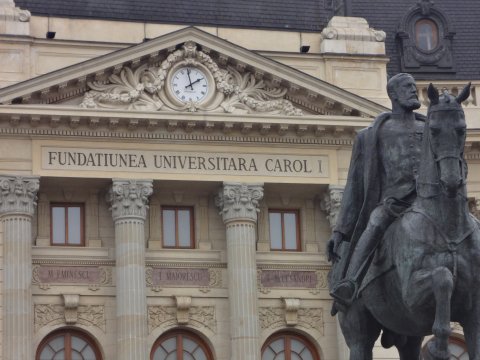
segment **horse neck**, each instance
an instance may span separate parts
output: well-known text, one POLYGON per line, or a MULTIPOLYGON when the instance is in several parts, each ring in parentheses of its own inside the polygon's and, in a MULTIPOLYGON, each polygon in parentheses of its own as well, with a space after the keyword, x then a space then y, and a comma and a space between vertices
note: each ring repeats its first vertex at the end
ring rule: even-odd
POLYGON ((464 185, 458 192, 456 197, 452 198, 447 197, 444 192, 439 192, 435 197, 423 197, 419 196, 416 201, 416 205, 424 210, 427 215, 434 220, 438 228, 442 229, 444 233, 453 238, 457 236, 470 226, 470 218, 467 200, 465 195, 466 190, 464 185))

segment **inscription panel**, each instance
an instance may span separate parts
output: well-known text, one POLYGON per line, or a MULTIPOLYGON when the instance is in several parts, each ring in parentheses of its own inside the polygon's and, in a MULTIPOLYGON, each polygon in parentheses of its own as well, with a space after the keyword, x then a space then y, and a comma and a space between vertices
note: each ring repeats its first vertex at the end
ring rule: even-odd
POLYGON ((97 267, 75 266, 70 267, 58 266, 42 266, 37 270, 38 278, 41 283, 81 283, 83 284, 98 283, 101 275, 101 270, 97 267))
POLYGON ((182 268, 152 268, 151 277, 151 286, 158 287, 178 286, 193 287, 205 287, 210 285, 210 274, 208 269, 182 268))
POLYGON ((112 270, 110 267, 88 266, 72 266, 50 265, 37 265, 33 267, 32 278, 32 284, 40 286, 42 288, 49 288, 50 285, 55 284, 63 285, 64 284, 87 285, 91 287, 99 288, 97 286, 112 285, 112 270))
POLYGON ((297 288, 316 288, 318 280, 317 277, 317 273, 314 271, 300 271, 278 270, 262 270, 260 274, 260 282, 262 287, 269 288, 271 287, 276 288, 280 287, 297 288))
POLYGON ((41 176, 76 176, 115 177, 118 172, 134 177, 147 176, 154 179, 182 179, 193 174, 201 179, 216 179, 220 176, 239 177, 275 177, 280 181, 327 182, 331 175, 332 157, 335 163, 335 153, 326 150, 305 154, 305 150, 293 149, 294 150, 276 148, 262 149, 257 152, 230 152, 228 148, 222 147, 217 150, 212 147, 197 151, 188 146, 183 149, 174 150, 160 146, 155 149, 134 149, 129 146, 115 149, 109 148, 90 148, 87 143, 84 147, 74 147, 55 145, 51 142, 35 142, 32 156, 34 173, 41 176))

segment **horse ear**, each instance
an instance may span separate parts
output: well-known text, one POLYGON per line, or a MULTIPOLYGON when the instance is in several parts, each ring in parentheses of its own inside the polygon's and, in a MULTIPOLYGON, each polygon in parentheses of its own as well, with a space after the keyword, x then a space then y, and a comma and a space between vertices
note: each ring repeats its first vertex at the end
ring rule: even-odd
POLYGON ((457 95, 456 100, 459 104, 466 100, 470 95, 471 83, 470 81, 462 90, 458 96, 457 95))
POLYGON ((430 105, 434 105, 438 104, 439 100, 439 96, 438 91, 432 83, 430 83, 427 90, 429 99, 430 99, 430 105))

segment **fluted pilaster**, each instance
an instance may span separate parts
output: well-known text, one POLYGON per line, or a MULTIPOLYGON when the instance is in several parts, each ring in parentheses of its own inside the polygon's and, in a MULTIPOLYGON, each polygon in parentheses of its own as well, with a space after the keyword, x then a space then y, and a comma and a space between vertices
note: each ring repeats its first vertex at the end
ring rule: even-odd
POLYGON ((256 268, 256 226, 259 201, 263 198, 263 184, 224 183, 223 189, 220 191, 216 201, 226 227, 226 233, 228 265, 230 312, 231 334, 231 360, 260 360, 260 355, 256 268))
POLYGON ((3 360, 28 360, 34 358, 33 340, 33 302, 31 290, 31 279, 32 269, 31 248, 33 243, 32 236, 32 227, 31 220, 35 210, 39 181, 38 177, 26 177, 0 176, 0 215, 3 223, 4 233, 4 287, 3 291, 4 297, 4 316, 3 360))
POLYGON ((148 206, 148 199, 153 191, 152 181, 114 180, 108 196, 115 225, 116 280, 117 322, 117 360, 148 359, 148 351, 146 345, 146 338, 148 334, 147 325, 147 311, 145 281, 145 222, 148 206))

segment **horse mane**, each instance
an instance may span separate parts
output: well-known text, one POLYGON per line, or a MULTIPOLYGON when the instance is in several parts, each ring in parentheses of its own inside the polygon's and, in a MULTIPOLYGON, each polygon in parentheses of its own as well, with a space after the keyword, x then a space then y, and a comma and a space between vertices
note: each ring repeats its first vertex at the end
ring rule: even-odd
POLYGON ((424 198, 429 198, 438 194, 439 177, 435 162, 434 156, 431 147, 429 126, 430 116, 427 116, 425 123, 422 145, 422 150, 419 168, 419 173, 416 181, 417 193, 418 196, 424 198))

